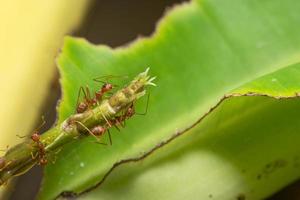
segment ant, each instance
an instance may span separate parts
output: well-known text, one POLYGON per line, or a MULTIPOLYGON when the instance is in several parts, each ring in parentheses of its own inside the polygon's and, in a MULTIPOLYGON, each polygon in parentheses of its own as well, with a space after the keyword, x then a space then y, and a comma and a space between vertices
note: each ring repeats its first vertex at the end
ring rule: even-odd
POLYGON ((124 123, 123 128, 125 125, 125 120, 129 119, 130 118, 136 114, 137 115, 143 115, 143 116, 147 114, 148 109, 149 101, 150 94, 148 94, 147 99, 146 108, 144 112, 145 113, 137 113, 135 110, 134 103, 131 103, 131 104, 127 109, 124 114, 119 117, 117 117, 117 121, 118 119, 121 123, 123 121, 124 123))
POLYGON ((82 113, 86 111, 89 107, 93 106, 102 100, 103 97, 105 93, 107 93, 117 86, 104 81, 101 81, 101 79, 106 78, 106 79, 111 78, 118 77, 116 76, 103 76, 101 77, 96 78, 92 79, 96 82, 104 83, 103 84, 101 88, 97 92, 96 90, 94 98, 91 97, 89 88, 86 86, 85 90, 82 86, 79 89, 77 100, 77 104, 76 111, 78 113, 82 113), (81 91, 84 95, 84 100, 81 102, 79 102, 79 99, 81 95, 81 91))
POLYGON ((102 136, 107 131, 109 135, 110 143, 112 145, 111 135, 110 134, 109 129, 105 126, 98 125, 93 127, 92 130, 91 130, 82 123, 83 122, 77 121, 73 121, 76 123, 77 123, 83 127, 90 135, 94 136, 97 141, 97 143, 105 145, 106 145, 108 144, 99 142, 99 138, 98 137, 102 136))
POLYGON ((45 125, 45 121, 43 116, 42 119, 42 123, 33 133, 30 138, 31 138, 32 141, 36 143, 36 145, 38 148, 38 152, 36 156, 33 156, 33 154, 32 154, 32 158, 35 159, 38 157, 39 163, 41 165, 45 165, 49 162, 48 161, 46 158, 46 152, 44 144, 40 141, 40 137, 39 130, 45 125))
MULTIPOLYGON (((46 152, 44 144, 40 141, 40 135, 39 130, 45 125, 45 121, 43 115, 42 117, 42 122, 40 126, 36 129, 30 137, 30 138, 36 145, 38 149, 38 151, 37 155, 34 156, 32 152, 31 155, 33 160, 34 159, 38 158, 40 166, 41 165, 45 165, 49 162, 48 161, 46 158, 46 152)), ((16 135, 21 138, 23 138, 27 136, 22 136, 16 135)))
MULTIPOLYGON (((110 129, 113 125, 119 132, 120 130, 118 126, 119 125, 121 125, 121 127, 125 127, 125 120, 129 119, 130 118, 136 114, 139 115, 146 115, 148 108, 149 99, 150 95, 148 95, 147 100, 146 109, 144 113, 137 113, 135 112, 134 103, 131 104, 122 115, 114 117, 114 118, 109 120, 105 119, 107 122, 105 126, 98 125, 94 127, 90 130, 86 127, 85 127, 91 135, 93 135, 98 139, 97 137, 104 135, 106 131, 108 132, 110 143, 110 145, 112 145, 112 141, 110 132, 109 131, 109 127, 110 129), (123 121, 124 123, 124 124, 122 123, 123 121)), ((102 142, 101 144, 103 144, 102 142)))

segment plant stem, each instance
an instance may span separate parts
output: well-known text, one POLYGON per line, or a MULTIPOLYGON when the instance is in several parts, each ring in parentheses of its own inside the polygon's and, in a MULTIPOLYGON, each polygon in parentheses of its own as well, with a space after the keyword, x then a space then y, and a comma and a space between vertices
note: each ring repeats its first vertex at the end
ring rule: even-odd
MULTIPOLYGON (((124 110, 131 106, 134 102, 145 94, 145 86, 150 85, 156 85, 151 82, 155 79, 148 76, 148 68, 145 72, 141 73, 134 78, 129 85, 118 91, 108 99, 106 99, 100 102, 92 109, 85 112, 72 115, 64 121, 46 132, 40 137, 40 142, 44 148, 46 155, 48 155, 61 149, 66 144, 76 139, 88 136, 90 132, 86 129, 91 129, 97 125, 105 125, 107 121, 117 116, 124 110)), ((39 158, 40 148, 35 141, 29 139, 24 142, 17 145, 9 149, 3 157, 0 157, 2 164, 0 167, 0 185, 1 185, 8 181, 11 177, 18 176, 25 173, 36 164, 39 163, 39 158)))

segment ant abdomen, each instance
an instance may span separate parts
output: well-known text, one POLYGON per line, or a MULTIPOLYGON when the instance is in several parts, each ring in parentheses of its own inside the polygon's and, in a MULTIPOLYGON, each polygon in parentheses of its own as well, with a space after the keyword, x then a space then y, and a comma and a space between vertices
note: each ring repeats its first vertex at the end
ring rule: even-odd
POLYGON ((88 105, 84 102, 80 102, 77 107, 76 109, 77 113, 82 113, 86 111, 88 107, 88 105))
POLYGON ((103 128, 105 127, 98 125, 100 126, 94 126, 96 127, 92 128, 91 132, 96 136, 100 136, 104 134, 106 132, 106 128, 103 128))

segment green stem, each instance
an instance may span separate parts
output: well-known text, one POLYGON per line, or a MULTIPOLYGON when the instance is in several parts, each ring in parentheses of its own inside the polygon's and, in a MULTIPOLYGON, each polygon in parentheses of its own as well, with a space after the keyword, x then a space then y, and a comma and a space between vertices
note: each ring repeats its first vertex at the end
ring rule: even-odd
MULTIPOLYGON (((145 72, 141 73, 133 79, 129 85, 118 91, 108 99, 106 99, 98 103, 96 107, 83 113, 76 114, 72 115, 64 121, 46 132, 40 137, 40 141, 44 148, 47 156, 63 147, 66 144, 72 141, 89 135, 87 129, 91 129, 97 125, 105 125, 107 121, 119 115, 124 110, 134 103, 134 102, 145 94, 145 86, 150 85, 154 85, 151 81, 155 79, 147 75, 148 69, 145 72)), ((40 149, 36 142, 35 142, 30 139, 13 147, 7 151, 4 157, 0 157, 1 161, 0 170, 0 186, 11 178, 25 173, 39 162, 38 156, 40 149)))

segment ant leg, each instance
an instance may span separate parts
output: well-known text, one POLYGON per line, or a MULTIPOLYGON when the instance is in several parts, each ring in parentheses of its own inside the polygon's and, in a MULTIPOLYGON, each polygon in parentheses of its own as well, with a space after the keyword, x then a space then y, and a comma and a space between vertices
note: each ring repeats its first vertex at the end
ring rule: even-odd
MULTIPOLYGON (((134 114, 141 115, 146 115, 148 110, 149 101, 150 93, 148 93, 147 99, 146 108, 144 112, 145 113, 136 113, 134 114)), ((132 105, 133 105, 133 104, 132 103, 132 105)))
POLYGON ((110 143, 111 146, 112 144, 112 140, 111 135, 109 129, 107 129, 110 143))
POLYGON ((95 78, 94 80, 93 78, 93 81, 102 83, 103 84, 107 83, 105 81, 101 81, 95 78))
POLYGON ((88 101, 90 101, 92 99, 91 96, 90 91, 88 86, 86 86, 85 90, 86 88, 86 93, 88 101))
POLYGON ((31 156, 34 161, 38 156, 38 153, 34 156, 33 152, 31 152, 31 156))
POLYGON ((91 93, 89 88, 87 84, 86 88, 86 92, 87 96, 86 98, 89 106, 92 105, 92 106, 96 103, 95 99, 91 97, 91 93))
POLYGON ((107 146, 107 144, 105 143, 99 142, 97 141, 93 143, 104 145, 107 146))
POLYGON ((75 121, 78 123, 82 126, 88 131, 90 135, 94 136, 94 137, 97 141, 95 143, 104 145, 108 145, 105 143, 100 142, 99 138, 92 133, 85 125, 78 121, 75 121))
POLYGON ((79 103, 79 101, 81 94, 81 92, 85 93, 85 92, 82 86, 80 86, 78 91, 76 105, 80 104, 79 103))
POLYGON ((120 121, 123 121, 123 127, 127 126, 126 125, 126 114, 124 110, 123 119, 120 121))
POLYGON ((115 122, 114 126, 120 131, 119 127, 117 126, 119 125, 123 128, 126 126, 121 122, 124 122, 125 118, 125 114, 127 114, 123 111, 121 115, 115 118, 115 122))
POLYGON ((54 158, 55 159, 50 159, 52 163, 52 164, 56 164, 55 163, 57 159, 57 155, 62 149, 63 148, 59 148, 58 150, 53 152, 54 158))
POLYGON ((116 120, 116 123, 112 125, 120 132, 120 128, 116 125, 120 124, 122 126, 119 120, 118 119, 114 119, 116 120))
POLYGON ((38 131, 44 126, 46 122, 45 121, 44 116, 40 117, 42 118, 42 122, 38 128, 35 130, 38 131))
POLYGON ((121 119, 118 121, 120 121, 120 125, 124 128, 126 125, 126 111, 123 111, 122 116, 121 114, 121 119), (122 123, 123 121, 123 125, 122 123))
POLYGON ((86 100, 86 94, 83 87, 81 85, 78 92, 78 93, 76 105, 77 108, 79 104, 80 95, 81 97, 81 93, 82 91, 85 97, 86 100))
POLYGON ((84 129, 88 131, 88 133, 94 137, 95 137, 96 140, 99 141, 98 137, 93 134, 88 127, 87 127, 82 123, 79 121, 73 121, 75 122, 82 126, 84 129))
POLYGON ((112 126, 103 113, 101 111, 101 114, 104 119, 111 129, 112 126))

